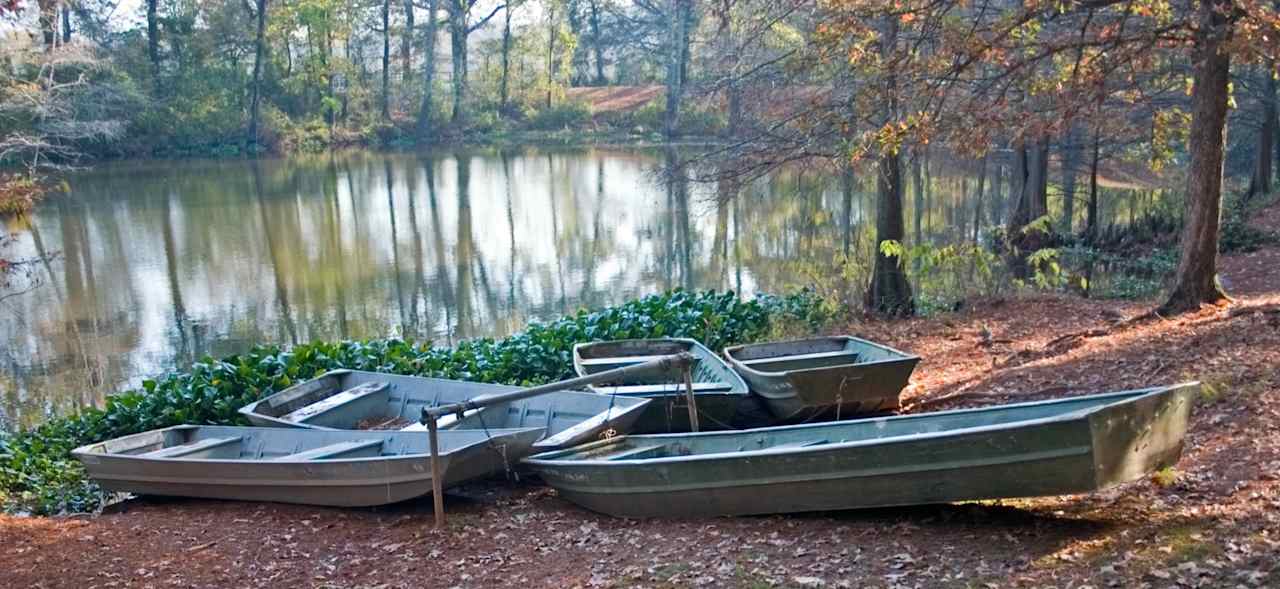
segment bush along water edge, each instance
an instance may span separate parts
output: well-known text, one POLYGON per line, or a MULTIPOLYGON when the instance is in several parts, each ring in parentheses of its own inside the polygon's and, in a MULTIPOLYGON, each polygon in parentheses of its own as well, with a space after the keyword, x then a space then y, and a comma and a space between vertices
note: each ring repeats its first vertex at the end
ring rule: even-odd
POLYGON ((143 381, 141 388, 109 396, 102 408, 87 408, 73 415, 52 419, 32 429, 6 435, 0 433, 0 504, 5 512, 39 515, 98 510, 108 498, 70 454, 75 447, 117 437, 180 424, 245 424, 237 412, 240 406, 332 369, 345 368, 503 384, 532 385, 573 377, 571 356, 574 343, 632 338, 691 337, 718 351, 731 344, 761 341, 785 326, 793 332, 797 323, 815 332, 842 311, 807 289, 787 296, 763 295, 743 301, 733 292, 677 290, 636 299, 623 304, 594 311, 583 311, 546 323, 532 323, 522 331, 501 339, 482 338, 463 342, 450 349, 393 338, 362 341, 316 342, 288 348, 260 345, 245 353, 220 359, 205 358, 182 371, 143 381))

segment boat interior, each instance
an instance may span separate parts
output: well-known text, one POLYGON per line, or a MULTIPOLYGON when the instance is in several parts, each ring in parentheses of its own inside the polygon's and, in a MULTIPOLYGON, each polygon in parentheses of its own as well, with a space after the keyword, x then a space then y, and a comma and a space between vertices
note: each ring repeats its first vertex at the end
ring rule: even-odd
POLYGON ((1166 390, 1159 388, 1077 398, 984 408, 888 417, 780 428, 708 433, 697 435, 624 436, 609 444, 593 444, 585 447, 541 454, 533 458, 540 460, 579 460, 604 461, 647 459, 766 450, 786 450, 941 432, 1051 418, 1100 408, 1166 390))
MULTIPOLYGON (((576 352, 579 356, 578 364, 583 372, 591 374, 639 364, 682 352, 692 351, 695 347, 687 342, 677 340, 635 341, 601 342, 579 347, 576 352)), ((614 382, 594 386, 595 390, 604 394, 648 396, 684 393, 685 385, 662 375, 645 376, 641 375, 624 381, 614 382)), ((732 392, 734 386, 716 369, 721 368, 699 358, 693 367, 692 380, 695 394, 732 392)))
POLYGON ((850 338, 815 338, 811 339, 746 346, 730 350, 729 354, 745 367, 762 372, 780 372, 902 359, 907 357, 884 347, 850 338))

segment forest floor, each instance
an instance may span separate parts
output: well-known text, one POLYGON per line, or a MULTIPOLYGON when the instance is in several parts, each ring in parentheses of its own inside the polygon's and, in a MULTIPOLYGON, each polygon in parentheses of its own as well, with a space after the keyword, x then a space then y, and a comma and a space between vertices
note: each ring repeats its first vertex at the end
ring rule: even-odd
MULTIPOLYGON (((1221 270, 1237 299, 1234 305, 1168 320, 1124 321, 1151 308, 1152 302, 1093 301, 1067 296, 1019 298, 972 306, 970 311, 902 322, 859 322, 847 328, 925 357, 905 395, 909 412, 1047 398, 1198 379, 1209 385, 1196 407, 1182 460, 1174 472, 1089 495, 790 516, 638 521, 615 519, 581 510, 531 481, 470 486, 447 496, 450 524, 444 532, 432 529, 429 499, 378 509, 347 509, 191 500, 136 499, 117 504, 101 515, 63 518, 0 518, 0 585, 16 587, 319 586, 542 587, 787 586, 810 587, 1280 587, 1280 312, 1280 248, 1272 248, 1224 257, 1221 270)), ((1256 222, 1280 230, 1280 207, 1271 207, 1256 222)))

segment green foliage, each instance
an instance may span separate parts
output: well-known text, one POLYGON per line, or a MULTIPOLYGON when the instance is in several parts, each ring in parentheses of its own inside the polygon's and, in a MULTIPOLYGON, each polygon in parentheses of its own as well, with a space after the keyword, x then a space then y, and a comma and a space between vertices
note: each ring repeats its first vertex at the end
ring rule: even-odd
POLYGON ((528 128, 533 130, 548 131, 583 127, 589 124, 592 119, 591 107, 585 103, 577 101, 562 101, 548 108, 544 108, 531 113, 526 113, 528 128))
POLYGON ((678 290, 591 312, 585 310, 551 322, 530 324, 524 331, 502 339, 483 338, 464 342, 451 349, 394 339, 310 343, 287 350, 274 346, 259 346, 243 354, 217 360, 207 357, 184 371, 145 381, 142 388, 110 396, 103 407, 60 418, 0 440, 0 498, 6 511, 42 514, 94 510, 104 501, 103 491, 86 479, 82 467, 69 454, 75 447, 115 437, 178 424, 239 424, 238 408, 254 400, 332 369, 346 368, 506 384, 536 384, 573 377, 571 355, 573 344, 586 341, 656 337, 692 337, 717 350, 734 343, 758 341, 781 324, 804 324, 816 329, 840 314, 840 308, 806 290, 789 296, 764 295, 743 302, 732 292, 687 292, 678 290))

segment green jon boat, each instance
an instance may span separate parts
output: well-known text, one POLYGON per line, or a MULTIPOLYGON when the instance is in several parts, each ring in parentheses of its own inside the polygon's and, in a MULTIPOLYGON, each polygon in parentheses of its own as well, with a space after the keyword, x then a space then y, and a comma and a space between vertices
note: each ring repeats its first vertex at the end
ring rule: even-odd
POLYGON ((829 423, 782 426, 743 431, 677 435, 626 436, 530 457, 524 462, 567 499, 592 510, 620 517, 677 517, 805 512, 1082 493, 1137 479, 1179 460, 1197 382, 1149 389, 993 407, 829 423))
MULTIPOLYGON (((247 405, 239 410, 253 425, 313 429, 426 431, 419 421, 423 408, 464 401, 485 396, 521 390, 519 387, 351 370, 335 370, 247 405)), ((542 427, 546 436, 534 445, 540 451, 558 449, 596 440, 603 434, 628 433, 649 402, 645 399, 629 398, 608 399, 589 392, 561 391, 540 396, 491 406, 469 412, 460 419, 450 416, 438 422, 443 429, 474 429, 542 427)))
MULTIPOLYGON (((692 353, 697 360, 693 368, 692 382, 700 430, 730 429, 741 403, 750 395, 746 383, 714 353, 693 339, 670 338, 609 341, 577 344, 574 349, 574 365, 578 375, 583 376, 642 363, 664 356, 684 352, 692 353)), ((656 377, 589 387, 596 393, 623 397, 654 399, 631 429, 636 433, 691 432, 685 385, 679 377, 656 377)))
MULTIPOLYGON (((276 428, 186 425, 144 432, 78 448, 72 454, 83 463, 89 476, 107 490, 143 494, 235 500, 264 501, 330 506, 373 506, 399 502, 432 492, 432 473, 428 434, 412 432, 336 431, 276 428)), ((439 431, 441 480, 445 488, 473 479, 503 472, 531 451, 533 442, 542 435, 542 428, 439 431)))
POLYGON ((729 347, 724 351, 729 362, 748 384, 752 392, 760 396, 775 416, 784 421, 796 421, 823 418, 841 419, 847 416, 892 410, 899 407, 901 393, 919 360, 916 356, 865 340, 848 336, 837 336, 729 347))

